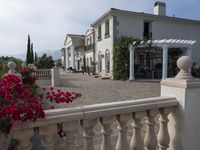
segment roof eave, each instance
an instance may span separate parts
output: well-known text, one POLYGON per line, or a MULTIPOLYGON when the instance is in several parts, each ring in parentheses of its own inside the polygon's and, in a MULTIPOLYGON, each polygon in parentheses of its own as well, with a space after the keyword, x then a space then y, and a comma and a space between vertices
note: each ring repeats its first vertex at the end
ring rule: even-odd
POLYGON ((112 10, 112 8, 109 10, 99 18, 93 23, 92 22, 91 27, 93 27, 106 17, 111 14, 112 10))

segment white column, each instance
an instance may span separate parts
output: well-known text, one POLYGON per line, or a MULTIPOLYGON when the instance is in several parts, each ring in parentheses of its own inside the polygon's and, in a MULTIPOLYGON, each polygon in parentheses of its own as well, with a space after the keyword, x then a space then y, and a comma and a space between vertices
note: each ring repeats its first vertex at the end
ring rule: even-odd
POLYGON ((175 108, 174 112, 170 115, 169 116, 169 124, 168 122, 170 141, 169 150, 198 150, 200 146, 200 141, 199 143, 200 135, 199 129, 200 125, 200 108, 199 110, 200 102, 199 98, 200 96, 200 80, 198 79, 192 79, 192 77, 189 71, 192 65, 192 63, 191 59, 186 56, 182 56, 178 61, 178 66, 181 70, 178 74, 175 79, 173 78, 169 78, 165 80, 162 80, 161 85, 161 96, 165 97, 168 96, 174 97, 177 99, 178 103, 178 107, 175 107, 175 108))
POLYGON ((66 56, 65 55, 66 63, 66 69, 69 68, 69 51, 66 47, 65 52, 66 52, 65 54, 66 56))
POLYGON ((187 56, 191 57, 192 59, 192 47, 188 47, 187 50, 187 56))
POLYGON ((129 79, 130 81, 135 79, 134 74, 134 49, 133 45, 129 45, 130 57, 130 72, 129 79))
POLYGON ((51 77, 52 87, 56 87, 60 86, 60 82, 61 84, 60 79, 60 75, 59 68, 55 66, 55 68, 54 66, 51 70, 51 74, 52 72, 51 77))
MULTIPOLYGON (((192 57, 192 47, 188 47, 187 50, 187 57, 188 55, 191 59, 192 57)), ((191 67, 189 71, 191 72, 191 67)))
POLYGON ((167 78, 168 68, 168 47, 167 46, 163 46, 163 59, 162 72, 162 79, 166 79, 167 78))
POLYGON ((71 65, 74 70, 75 68, 75 51, 74 46, 71 46, 71 65))

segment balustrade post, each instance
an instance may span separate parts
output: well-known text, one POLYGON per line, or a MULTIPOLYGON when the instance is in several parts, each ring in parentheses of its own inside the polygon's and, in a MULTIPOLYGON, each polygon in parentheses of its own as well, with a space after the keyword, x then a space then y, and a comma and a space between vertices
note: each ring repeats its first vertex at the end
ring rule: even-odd
POLYGON ((145 115, 146 117, 146 112, 137 112, 133 113, 133 121, 134 119, 132 126, 133 124, 133 133, 130 144, 130 150, 142 150, 143 148, 143 141, 141 135, 141 129, 142 125, 141 122, 144 117, 145 115))
POLYGON ((116 146, 116 150, 123 150, 128 149, 127 133, 127 128, 128 130, 127 123, 131 118, 131 114, 120 114, 122 115, 118 115, 117 114, 116 119, 118 123, 118 127, 117 127, 119 132, 118 137, 117 143, 116 146))
POLYGON ((32 143, 30 141, 31 136, 32 138, 34 131, 33 133, 33 129, 22 129, 14 131, 13 130, 14 135, 13 133, 15 140, 16 138, 19 142, 18 149, 21 150, 30 150, 32 147, 32 143))
POLYGON ((156 150, 157 145, 157 141, 154 128, 156 127, 154 127, 155 123, 155 118, 158 113, 158 110, 148 110, 147 113, 147 129, 146 134, 144 140, 145 150, 156 150))
POLYGON ((93 129, 96 125, 98 122, 98 120, 96 119, 90 119, 86 120, 82 120, 81 123, 82 126, 84 131, 83 136, 85 140, 84 149, 85 150, 94 150, 94 142, 93 144, 94 133, 93 129))
POLYGON ((191 57, 185 56, 183 56, 178 59, 177 64, 180 70, 178 74, 177 74, 175 78, 169 78, 161 81, 161 96, 165 97, 168 96, 172 96, 176 98, 178 102, 179 105, 175 109, 169 116, 169 121, 168 126, 169 130, 170 142, 168 150, 198 150, 200 146, 200 141, 199 143, 200 135, 199 129, 200 125, 200 108, 199 110, 200 102, 199 98, 200 96, 200 80, 196 78, 192 77, 190 70, 192 66, 192 61, 191 57))
POLYGON ((53 67, 51 71, 52 73, 51 79, 52 85, 53 87, 58 86, 56 87, 60 86, 60 82, 61 84, 60 79, 60 75, 59 68, 57 67, 53 67))
POLYGON ((39 134, 43 136, 42 144, 45 149, 46 150, 53 150, 54 148, 55 141, 54 134, 55 133, 57 133, 57 124, 52 124, 54 125, 43 126, 39 128, 39 134))
POLYGON ((167 150, 169 146, 170 139, 168 130, 168 126, 167 125, 169 120, 168 119, 169 112, 170 113, 172 112, 172 108, 163 108, 159 110, 160 112, 160 116, 159 120, 160 124, 160 127, 158 135, 158 142, 159 150, 167 150))
POLYGON ((75 140, 74 142, 75 138, 74 135, 78 132, 81 126, 79 122, 80 121, 73 121, 71 122, 64 122, 63 125, 63 131, 65 132, 66 136, 66 149, 69 150, 67 149, 71 150, 75 150, 75 142, 74 144, 75 140))
POLYGON ((107 117, 103 117, 99 118, 99 121, 102 127, 101 134, 102 132, 102 141, 100 150, 110 150, 111 148, 111 141, 112 141, 111 137, 112 129, 111 131, 111 126, 114 121, 114 117, 110 117, 111 116, 107 117))

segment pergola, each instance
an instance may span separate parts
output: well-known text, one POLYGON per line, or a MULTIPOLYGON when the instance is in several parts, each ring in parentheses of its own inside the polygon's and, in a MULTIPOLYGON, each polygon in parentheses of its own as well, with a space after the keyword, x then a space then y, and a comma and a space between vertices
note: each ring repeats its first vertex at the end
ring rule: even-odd
POLYGON ((150 40, 146 43, 143 41, 141 41, 139 45, 135 45, 138 43, 136 41, 129 45, 130 55, 130 73, 129 80, 133 80, 135 79, 134 74, 134 52, 135 48, 144 48, 149 46, 147 45, 151 44, 152 47, 158 47, 162 48, 163 52, 163 56, 162 75, 162 79, 163 79, 167 78, 167 74, 168 70, 167 71, 168 65, 168 49, 171 48, 183 48, 187 50, 187 55, 191 57, 192 55, 192 46, 197 42, 193 40, 171 39, 163 39, 161 40, 150 40))

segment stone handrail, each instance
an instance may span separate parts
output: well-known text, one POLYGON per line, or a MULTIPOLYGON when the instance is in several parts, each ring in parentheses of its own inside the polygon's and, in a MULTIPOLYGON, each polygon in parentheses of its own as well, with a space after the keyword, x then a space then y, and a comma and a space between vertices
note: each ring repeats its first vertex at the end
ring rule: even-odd
POLYGON ((37 70, 36 71, 36 77, 39 79, 43 78, 42 79, 46 78, 50 79, 51 77, 51 69, 39 69, 37 70))
MULTIPOLYGON (((178 104, 176 98, 170 97, 157 97, 155 98, 151 98, 145 99, 124 101, 118 102, 106 103, 82 106, 81 107, 47 110, 45 111, 46 115, 45 119, 42 119, 32 123, 26 123, 17 125, 13 128, 11 133, 13 137, 19 140, 19 144, 18 149, 31 149, 32 145, 30 142, 30 139, 33 135, 33 130, 37 128, 38 134, 43 136, 42 144, 44 148, 49 150, 54 148, 55 141, 53 136, 57 131, 57 124, 62 125, 62 129, 66 135, 66 149, 73 150, 75 149, 74 139, 74 135, 78 130, 79 132, 83 131, 84 143, 84 150, 93 150, 95 149, 93 141, 95 134, 93 130, 98 123, 102 126, 101 135, 102 133, 101 150, 107 150, 111 149, 111 126, 116 120, 118 124, 117 131, 118 129, 118 137, 117 142, 115 148, 117 150, 141 150, 144 148, 147 150, 154 150, 158 147, 163 150, 167 150, 170 141, 168 131, 167 125, 168 121, 168 116, 178 104), (127 124, 129 121, 133 121, 132 130, 133 130, 132 135, 130 142, 128 141, 127 136, 127 124), (155 119, 158 114, 159 116, 159 128, 158 135, 156 135, 154 130, 155 124, 155 119), (144 140, 142 140, 141 131, 142 125, 146 125, 146 131, 144 140), (140 122, 146 118, 146 123, 142 123, 140 122)), ((2 147, 3 141, 3 137, 0 133, 1 141, 0 150, 2 147)))

